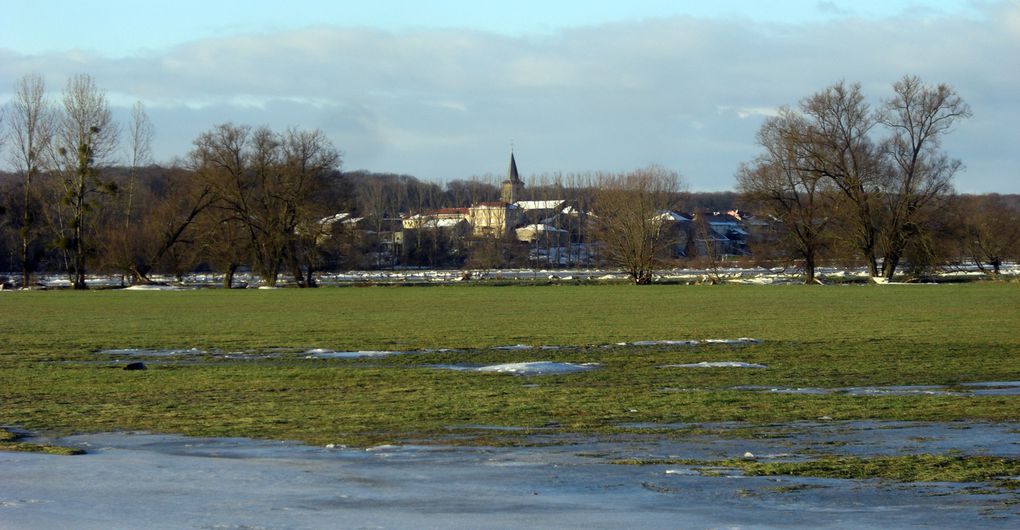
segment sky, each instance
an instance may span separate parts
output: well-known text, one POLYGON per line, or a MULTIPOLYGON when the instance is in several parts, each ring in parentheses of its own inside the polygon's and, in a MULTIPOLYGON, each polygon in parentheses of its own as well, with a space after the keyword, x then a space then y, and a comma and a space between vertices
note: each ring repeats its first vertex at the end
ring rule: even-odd
POLYGON ((692 191, 733 190, 737 169, 760 153, 754 136, 765 118, 839 81, 858 83, 874 107, 891 95, 891 85, 906 75, 916 75, 929 84, 946 83, 955 88, 974 112, 944 139, 944 150, 965 163, 955 185, 963 193, 1020 192, 1020 0, 950 0, 925 2, 892 0, 686 1, 430 1, 182 1, 169 2, 6 0, 0 27, 0 104, 10 100, 16 80, 29 73, 43 74, 51 98, 56 101, 70 76, 91 74, 125 124, 130 106, 142 101, 155 128, 154 157, 160 164, 186 157, 196 136, 223 122, 323 130, 343 155, 344 169, 399 173, 433 181, 504 176, 511 147, 524 180, 595 171, 627 171, 655 164, 678 171, 692 191))

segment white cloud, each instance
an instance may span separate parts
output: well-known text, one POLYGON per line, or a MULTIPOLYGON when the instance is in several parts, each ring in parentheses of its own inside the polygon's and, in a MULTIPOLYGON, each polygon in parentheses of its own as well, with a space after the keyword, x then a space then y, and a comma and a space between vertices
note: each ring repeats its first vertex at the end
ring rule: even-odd
POLYGON ((737 166, 755 155, 754 135, 761 121, 783 105, 795 106, 803 98, 837 81, 860 82, 873 103, 888 95, 890 84, 907 73, 954 85, 975 111, 975 119, 961 124, 947 146, 971 168, 961 189, 1020 191, 1015 168, 1020 166, 1015 120, 1020 116, 1020 65, 1015 54, 1020 36, 1020 2, 983 4, 985 18, 924 12, 923 18, 904 15, 883 19, 838 16, 821 22, 754 23, 747 19, 664 18, 567 29, 555 33, 514 37, 466 30, 388 31, 327 26, 199 40, 142 56, 114 59, 77 51, 27 55, 0 49, 0 87, 8 87, 29 71, 44 73, 55 96, 74 72, 90 72, 118 105, 144 100, 154 117, 157 155, 163 159, 186 154, 195 135, 222 121, 322 128, 347 155, 347 166, 450 179, 503 171, 508 143, 515 140, 522 172, 625 170, 656 162, 681 171, 696 189, 730 189, 737 166))

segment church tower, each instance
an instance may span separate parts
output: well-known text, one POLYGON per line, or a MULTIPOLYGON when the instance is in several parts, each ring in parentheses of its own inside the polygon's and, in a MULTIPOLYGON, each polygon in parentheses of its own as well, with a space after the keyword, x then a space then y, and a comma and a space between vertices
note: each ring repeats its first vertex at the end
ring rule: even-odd
POLYGON ((524 186, 524 183, 520 180, 513 152, 511 154, 508 172, 507 179, 502 182, 501 189, 501 201, 509 204, 513 204, 521 200, 524 186))

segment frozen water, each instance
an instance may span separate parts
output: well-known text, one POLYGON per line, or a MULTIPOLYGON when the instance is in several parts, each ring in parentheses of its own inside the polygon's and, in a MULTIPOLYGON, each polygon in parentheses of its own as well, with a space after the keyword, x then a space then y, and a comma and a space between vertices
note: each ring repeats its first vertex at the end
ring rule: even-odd
POLYGON ((739 473, 719 467, 722 477, 705 476, 684 465, 612 465, 620 459, 722 459, 752 453, 760 458, 804 451, 868 455, 959 450, 966 454, 1016 456, 1015 425, 879 423, 799 424, 775 427, 787 434, 781 438, 735 439, 702 435, 680 439, 640 438, 613 441, 581 437, 562 445, 515 448, 381 445, 370 450, 314 447, 293 443, 236 439, 211 439, 139 434, 79 435, 51 442, 84 448, 89 454, 72 457, 23 453, 0 453, 0 528, 264 528, 699 528, 1016 528, 1018 492, 968 493, 963 485, 777 477, 742 477, 739 473))
POLYGON ((501 364, 479 367, 474 370, 481 372, 487 372, 504 373, 518 375, 542 375, 563 374, 579 372, 591 370, 597 367, 598 363, 588 363, 580 364, 540 361, 538 362, 526 362, 501 364))
POLYGON ((149 356, 160 357, 175 356, 202 355, 207 352, 196 348, 184 349, 152 349, 130 348, 123 349, 111 349, 98 351, 101 354, 131 356, 149 356))
POLYGON ((646 340, 644 341, 637 341, 629 343, 620 343, 620 345, 645 346, 655 346, 659 345, 676 346, 693 346, 698 344, 698 341, 694 340, 646 340))
POLYGON ((515 344, 517 345, 512 345, 498 346, 491 348, 496 350, 513 351, 519 351, 530 350, 535 347, 529 345, 523 344, 515 344))
POLYGON ((323 349, 313 349, 305 352, 305 358, 329 359, 336 358, 349 359, 358 358, 381 357, 399 354, 403 352, 379 350, 347 351, 338 351, 323 349))
POLYGON ((978 382, 962 383, 963 390, 951 390, 947 387, 942 385, 915 385, 827 388, 804 387, 800 388, 771 387, 763 386, 742 386, 732 388, 736 390, 742 390, 789 394, 833 394, 838 393, 856 396, 883 395, 942 395, 965 396, 1001 396, 1020 395, 1020 382, 1007 381, 997 382, 978 382))
POLYGON ((123 289, 125 291, 175 291, 186 290, 180 286, 166 285, 146 285, 140 284, 130 286, 123 289))
POLYGON ((459 371, 468 371, 488 373, 500 373, 518 375, 549 375, 573 373, 591 370, 598 367, 598 363, 586 363, 580 364, 551 362, 547 361, 539 361, 537 362, 529 362, 511 363, 483 366, 447 365, 433 365, 429 367, 459 371))
POLYGON ((706 361, 702 362, 683 364, 664 365, 659 368, 747 368, 762 369, 767 368, 765 365, 752 363, 731 361, 706 361))
POLYGON ((751 338, 742 337, 735 339, 708 339, 704 340, 705 343, 714 344, 729 344, 734 345, 755 344, 759 344, 762 342, 760 340, 751 338))

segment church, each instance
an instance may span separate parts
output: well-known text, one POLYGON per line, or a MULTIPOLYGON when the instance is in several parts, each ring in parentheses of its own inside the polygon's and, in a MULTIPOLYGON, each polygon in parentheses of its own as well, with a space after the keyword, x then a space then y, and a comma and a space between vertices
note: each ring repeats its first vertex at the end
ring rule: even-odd
POLYGON ((484 202, 473 204, 469 209, 468 221, 472 227, 472 232, 475 236, 503 238, 509 235, 510 231, 518 225, 521 217, 521 208, 516 204, 522 197, 524 184, 519 175, 513 152, 511 152, 509 167, 507 177, 501 184, 501 200, 493 202, 484 202))

